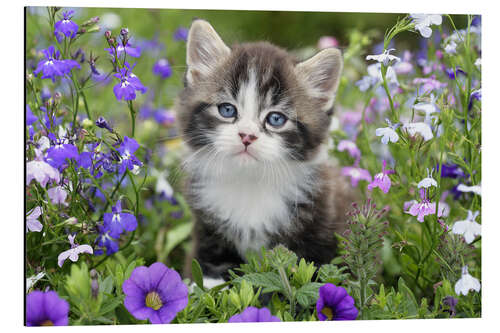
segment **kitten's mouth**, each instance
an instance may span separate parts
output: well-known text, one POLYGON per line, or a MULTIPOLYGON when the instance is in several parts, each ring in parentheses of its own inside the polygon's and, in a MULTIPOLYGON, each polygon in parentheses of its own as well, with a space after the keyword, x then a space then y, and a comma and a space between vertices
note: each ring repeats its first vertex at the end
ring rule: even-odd
POLYGON ((257 161, 259 160, 245 148, 245 149, 235 154, 236 156, 240 156, 244 158, 248 157, 257 161))

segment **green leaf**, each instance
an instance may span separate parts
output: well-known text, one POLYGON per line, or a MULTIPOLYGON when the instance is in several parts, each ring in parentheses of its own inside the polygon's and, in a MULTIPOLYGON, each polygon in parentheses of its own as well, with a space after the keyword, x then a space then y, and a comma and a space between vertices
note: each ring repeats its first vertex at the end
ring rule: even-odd
POLYGON ((106 302, 101 308, 99 312, 99 315, 104 315, 111 311, 112 311, 121 304, 122 304, 124 297, 122 296, 120 297, 118 297, 110 299, 110 301, 106 302))
POLYGON ((166 242, 165 246, 162 253, 162 258, 166 258, 174 248, 189 237, 191 233, 193 226, 193 222, 189 223, 183 223, 176 226, 168 231, 165 242, 166 242))
POLYGON ((245 280, 249 282, 253 285, 257 287, 263 287, 262 293, 265 293, 277 291, 283 291, 283 287, 280 278, 278 274, 274 272, 265 272, 263 273, 254 273, 246 274, 243 276, 234 280, 234 282, 238 283, 242 280, 245 280))
POLYGON ((316 302, 319 296, 319 289, 323 284, 321 283, 313 282, 305 285, 298 289, 296 294, 296 298, 300 305, 304 307, 308 307, 316 302))
POLYGON ((415 297, 413 293, 409 287, 405 284, 404 280, 401 276, 398 282, 398 292, 402 294, 404 297, 404 304, 406 305, 408 312, 409 315, 416 315, 419 307, 415 297))
POLYGON ((192 262, 192 276, 194 281, 198 287, 204 291, 205 291, 205 289, 203 285, 203 276, 201 267, 199 263, 196 259, 193 259, 192 262))

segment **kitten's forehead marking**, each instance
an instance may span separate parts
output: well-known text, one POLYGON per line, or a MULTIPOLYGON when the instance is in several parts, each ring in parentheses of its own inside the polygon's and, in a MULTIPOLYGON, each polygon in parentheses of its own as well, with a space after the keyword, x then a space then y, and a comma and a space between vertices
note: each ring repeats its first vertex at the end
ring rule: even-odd
POLYGON ((240 88, 238 94, 237 101, 240 106, 239 118, 238 125, 239 129, 243 132, 247 131, 251 133, 256 133, 260 130, 256 122, 258 122, 258 116, 260 112, 260 98, 258 88, 258 78, 255 69, 251 68, 248 73, 248 80, 240 83, 240 88))

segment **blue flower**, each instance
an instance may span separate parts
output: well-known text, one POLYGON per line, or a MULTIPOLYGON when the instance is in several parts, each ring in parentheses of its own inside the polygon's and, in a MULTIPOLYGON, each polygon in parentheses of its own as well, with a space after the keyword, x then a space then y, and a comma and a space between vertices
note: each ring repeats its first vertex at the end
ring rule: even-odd
POLYGON ((143 94, 147 91, 147 87, 143 86, 141 82, 137 76, 131 72, 135 65, 135 63, 131 68, 127 62, 125 62, 125 67, 121 69, 119 73, 113 75, 121 81, 115 85, 113 89, 115 96, 118 101, 122 99, 127 101, 130 100, 135 100, 136 96, 135 90, 139 91, 143 94))
POLYGON ((55 26, 54 34, 58 42, 61 43, 62 39, 63 39, 63 35, 70 38, 74 38, 78 32, 79 26, 75 22, 71 21, 72 15, 75 12, 72 10, 63 12, 63 19, 55 23, 54 28, 55 26))
MULTIPOLYGON (((116 48, 117 55, 119 58, 121 54, 124 53, 129 56, 136 58, 140 57, 141 53, 141 48, 139 47, 134 47, 128 42, 127 42, 124 47, 122 44, 117 45, 116 48)), ((114 56, 114 50, 111 48, 106 48, 105 50, 109 52, 111 56, 115 57, 114 56)))
POLYGON ((471 92, 470 99, 468 107, 469 112, 472 108, 473 102, 473 100, 481 101, 482 95, 481 89, 477 89, 479 90, 473 90, 475 91, 471 92))
POLYGON ((118 241, 110 236, 103 226, 98 226, 99 232, 99 234, 96 240, 97 245, 102 249, 96 249, 94 252, 95 255, 102 255, 104 252, 102 248, 105 248, 106 248, 106 255, 111 255, 115 253, 119 250, 119 246, 118 241))
POLYGON ((56 168, 60 170, 66 168, 68 159, 78 159, 79 155, 77 147, 72 144, 65 144, 59 143, 47 149, 47 155, 46 159, 47 163, 56 168))
POLYGON ((172 69, 167 59, 162 58, 157 61, 154 65, 152 70, 155 75, 159 75, 161 78, 165 79, 171 76, 172 74, 172 69))
POLYGON ((251 306, 246 308, 242 313, 236 314, 229 318, 228 323, 249 322, 277 322, 282 321, 277 317, 272 315, 269 309, 265 308, 259 309, 251 306))
POLYGON ((38 119, 32 112, 29 106, 30 105, 26 105, 26 125, 28 128, 30 140, 34 139, 33 138, 34 132, 34 128, 31 124, 35 123, 38 119))
POLYGON ((49 78, 54 82, 56 77, 62 77, 65 75, 70 73, 73 68, 77 68, 80 69, 80 65, 74 60, 64 60, 60 59, 60 52, 55 50, 54 46, 50 45, 48 49, 41 50, 45 57, 46 58, 41 60, 38 64, 36 70, 33 72, 37 77, 40 72, 43 72, 42 79, 49 78))
POLYGON ((187 41, 188 34, 189 30, 188 29, 183 27, 179 27, 174 33, 173 38, 177 41, 187 41))
POLYGON ((139 148, 139 144, 133 139, 125 136, 122 143, 117 150, 120 154, 121 160, 119 167, 119 173, 122 174, 127 170, 125 169, 133 170, 134 165, 141 166, 142 162, 134 155, 135 151, 139 148))
POLYGON ((137 227, 137 221, 135 216, 129 213, 122 212, 121 203, 119 199, 114 207, 112 207, 112 213, 105 213, 103 218, 104 222, 104 231, 108 232, 112 238, 119 238, 121 234, 125 231, 129 232, 134 231, 137 227))

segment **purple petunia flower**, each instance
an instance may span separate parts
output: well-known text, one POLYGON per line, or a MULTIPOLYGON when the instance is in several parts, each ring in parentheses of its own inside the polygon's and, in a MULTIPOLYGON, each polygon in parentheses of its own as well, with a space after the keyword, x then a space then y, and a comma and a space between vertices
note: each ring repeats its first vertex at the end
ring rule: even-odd
POLYGON ((45 292, 39 291, 33 291, 27 295, 26 302, 26 326, 64 326, 68 325, 68 318, 69 306, 68 302, 63 299, 61 299, 55 291, 49 291, 45 292))
POLYGON ((356 320, 358 313, 358 311, 354 304, 354 300, 343 287, 338 287, 330 283, 328 283, 319 288, 319 297, 316 304, 318 319, 322 321, 329 320, 356 320))
POLYGON ((114 207, 112 207, 112 213, 105 213, 103 218, 104 222, 104 230, 107 231, 112 238, 119 238, 121 234, 124 230, 130 232, 137 228, 137 222, 136 218, 133 214, 127 213, 122 212, 121 203, 119 199, 114 207))
POLYGON ((392 170, 386 169, 386 162, 387 161, 383 160, 382 172, 375 175, 373 181, 369 184, 367 188, 371 191, 372 189, 376 187, 380 188, 383 192, 387 194, 391 186, 391 181, 388 175, 394 173, 394 171, 392 170))
POLYGON ((121 69, 119 73, 113 75, 121 81, 115 85, 113 89, 115 96, 117 100, 135 100, 136 96, 135 91, 140 91, 143 95, 148 89, 144 86, 136 75, 132 73, 132 69, 135 67, 135 63, 132 67, 125 61, 125 67, 121 69))
POLYGON ((142 166, 141 160, 140 162, 134 154, 139 147, 139 144, 132 138, 125 136, 121 144, 117 149, 120 154, 121 160, 119 167, 119 173, 122 174, 128 169, 132 171, 134 169, 134 165, 142 166))
POLYGON ((187 41, 189 31, 190 30, 184 27, 179 27, 174 33, 173 37, 175 41, 187 41))
POLYGON ((357 166, 352 166, 348 167, 343 167, 341 171, 342 175, 351 177, 351 184, 354 188, 355 187, 357 186, 359 181, 361 180, 365 180, 371 183, 372 179, 372 178, 368 170, 360 168, 357 166))
POLYGON ((169 78, 172 74, 172 69, 167 59, 163 58, 157 61, 154 65, 152 70, 154 74, 159 76, 164 79, 169 78))
POLYGON ((358 159, 361 157, 361 153, 359 149, 353 141, 347 140, 340 140, 337 147, 338 151, 347 151, 352 158, 358 159))
MULTIPOLYGON (((141 48, 139 47, 133 47, 128 41, 124 47, 122 44, 118 44, 116 48, 118 58, 123 53, 124 53, 129 56, 136 58, 140 57, 141 53, 141 48)), ((114 57, 114 50, 111 48, 106 48, 105 50, 109 52, 110 55, 114 57)))
POLYGON ((31 212, 26 218, 26 225, 27 229, 26 231, 36 232, 40 232, 43 228, 43 226, 38 219, 41 215, 42 211, 41 207, 37 206, 31 212))
POLYGON ((66 168, 68 159, 75 159, 75 160, 79 157, 78 148, 72 144, 65 144, 59 143, 54 146, 50 147, 47 151, 47 155, 46 160, 50 165, 60 170, 66 168))
POLYGON ((229 318, 228 323, 249 322, 280 322, 281 320, 277 317, 272 315, 269 309, 265 308, 259 309, 255 307, 249 306, 244 311, 239 314, 236 314, 229 318))
POLYGON ((75 244, 74 241, 76 235, 68 235, 68 239, 70 243, 71 247, 69 250, 64 251, 60 253, 57 260, 59 265, 57 266, 62 267, 65 261, 65 260, 69 258, 72 262, 76 262, 79 258, 79 254, 86 253, 93 254, 93 250, 91 246, 86 244, 82 245, 75 244))
POLYGON ((75 37, 78 31, 79 27, 75 22, 71 21, 73 12, 75 11, 72 10, 63 12, 63 19, 55 23, 54 28, 55 28, 54 33, 58 42, 61 43, 64 36, 71 38, 75 37))
POLYGON ((65 60, 60 59, 60 52, 55 50, 54 46, 50 45, 48 49, 41 50, 46 58, 41 60, 38 64, 36 69, 33 73, 37 76, 41 71, 43 74, 41 79, 50 78, 54 83, 57 76, 62 77, 67 74, 69 74, 73 68, 80 68, 80 65, 74 60, 69 59, 65 60))
POLYGON ((175 318, 176 314, 187 306, 188 302, 188 288, 182 281, 180 275, 174 270, 170 269, 160 262, 157 262, 148 267, 140 266, 133 270, 129 279, 125 280, 122 286, 123 293, 125 294, 124 305, 126 308, 136 319, 141 320, 149 319, 152 324, 162 324, 169 323, 175 318))
MULTIPOLYGON (((99 225, 98 227, 99 231, 99 234, 96 240, 97 245, 102 248, 106 247, 106 255, 110 255, 117 252, 119 248, 119 245, 117 240, 113 238, 109 235, 109 232, 106 232, 104 227, 99 225)), ((94 252, 95 255, 98 256, 103 254, 103 250, 101 249, 96 249, 94 252)))
POLYGON ((421 202, 415 201, 411 203, 411 205, 406 213, 417 217, 418 222, 424 222, 424 217, 427 215, 433 215, 436 211, 436 205, 434 202, 430 202, 427 196, 427 192, 425 188, 420 189, 420 194, 421 202))

